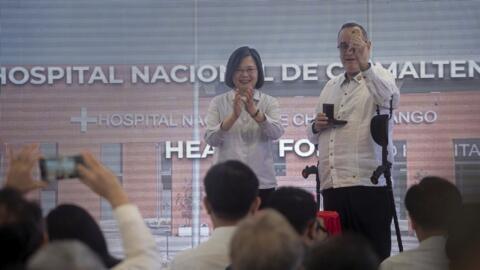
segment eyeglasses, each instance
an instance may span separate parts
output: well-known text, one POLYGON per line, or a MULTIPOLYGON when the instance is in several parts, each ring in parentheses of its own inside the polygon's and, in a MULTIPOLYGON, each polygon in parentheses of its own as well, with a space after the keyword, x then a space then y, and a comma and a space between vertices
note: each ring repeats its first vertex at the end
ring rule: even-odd
POLYGON ((346 52, 350 46, 349 45, 349 44, 345 42, 341 42, 337 47, 341 52, 346 52))
POLYGON ((256 73, 257 69, 255 68, 248 68, 246 69, 237 69, 235 70, 236 74, 243 74, 245 72, 249 75, 254 75, 256 73))

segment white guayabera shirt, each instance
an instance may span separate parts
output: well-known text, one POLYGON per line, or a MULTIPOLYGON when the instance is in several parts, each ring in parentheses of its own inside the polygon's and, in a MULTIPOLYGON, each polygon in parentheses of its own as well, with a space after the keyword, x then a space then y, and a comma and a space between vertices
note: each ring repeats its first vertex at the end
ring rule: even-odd
MULTIPOLYGON (((351 80, 347 80, 345 75, 341 75, 329 81, 321 92, 315 114, 322 112, 324 103, 334 104, 334 114, 336 119, 349 121, 346 125, 328 128, 314 134, 310 125, 307 129, 308 136, 311 143, 318 144, 319 154, 319 173, 322 189, 356 186, 374 186, 370 179, 374 170, 381 164, 381 147, 373 141, 370 131, 370 121, 376 114, 377 105, 380 105, 380 114, 389 114, 390 100, 393 96, 392 104, 394 109, 398 107, 399 101, 399 92, 392 74, 381 66, 372 66, 367 70, 360 73, 351 80)), ((389 123, 389 131, 388 160, 393 163, 393 116, 389 123)), ((379 186, 385 186, 385 180, 383 176, 379 179, 379 186)))

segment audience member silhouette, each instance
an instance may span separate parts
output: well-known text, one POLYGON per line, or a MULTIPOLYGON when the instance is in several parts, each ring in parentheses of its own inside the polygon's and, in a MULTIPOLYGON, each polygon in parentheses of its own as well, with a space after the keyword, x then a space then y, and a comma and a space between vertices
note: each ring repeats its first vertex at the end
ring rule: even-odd
POLYGON ((230 246, 231 269, 236 270, 294 270, 301 269, 305 250, 303 243, 300 237, 285 218, 275 210, 270 209, 266 209, 259 212, 255 215, 242 221, 238 226, 237 230, 232 238, 230 246))
POLYGON ((50 242, 61 240, 77 240, 83 243, 96 253, 107 268, 111 268, 118 264, 121 260, 114 257, 108 252, 106 240, 99 226, 92 216, 84 209, 78 206, 70 204, 65 204, 57 207, 48 214, 46 218, 46 226, 50 242))
POLYGON ((412 226, 420 243, 417 248, 405 251, 395 256, 388 258, 381 263, 381 270, 448 270, 448 260, 445 253, 445 245, 448 226, 452 220, 454 215, 459 211, 462 204, 461 194, 455 185, 446 180, 439 177, 431 176, 422 179, 419 183, 412 186, 408 189, 405 198, 405 205, 409 215, 412 226))
POLYGON ((315 244, 310 250, 304 264, 305 266, 305 270, 317 270, 321 269, 332 270, 377 270, 379 265, 379 260, 377 255, 366 239, 359 235, 347 234, 343 235, 339 235, 328 238, 324 241, 315 244))
POLYGON ((448 231, 448 236, 446 244, 446 254, 450 261, 449 270, 476 270, 480 269, 480 203, 465 204, 462 209, 457 213, 456 217, 451 224, 448 231))

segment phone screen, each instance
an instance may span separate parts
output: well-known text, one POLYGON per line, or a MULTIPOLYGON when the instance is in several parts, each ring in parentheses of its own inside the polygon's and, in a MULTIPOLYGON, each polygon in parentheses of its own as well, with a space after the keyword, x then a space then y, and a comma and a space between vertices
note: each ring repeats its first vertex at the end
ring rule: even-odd
POLYGON ((52 181, 70 178, 74 178, 78 177, 78 173, 75 166, 79 163, 83 163, 80 156, 67 156, 69 157, 50 158, 44 159, 40 159, 39 163, 40 166, 41 178, 46 181, 52 181))

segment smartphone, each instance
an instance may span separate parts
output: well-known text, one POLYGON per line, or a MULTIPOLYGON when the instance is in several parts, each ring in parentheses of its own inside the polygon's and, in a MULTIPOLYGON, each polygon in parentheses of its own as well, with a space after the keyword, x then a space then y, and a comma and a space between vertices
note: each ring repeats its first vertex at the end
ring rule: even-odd
POLYGON ((69 156, 49 158, 39 158, 39 164, 41 179, 49 182, 59 180, 79 177, 77 166, 79 164, 84 164, 82 156, 78 155, 74 156, 69 156))

